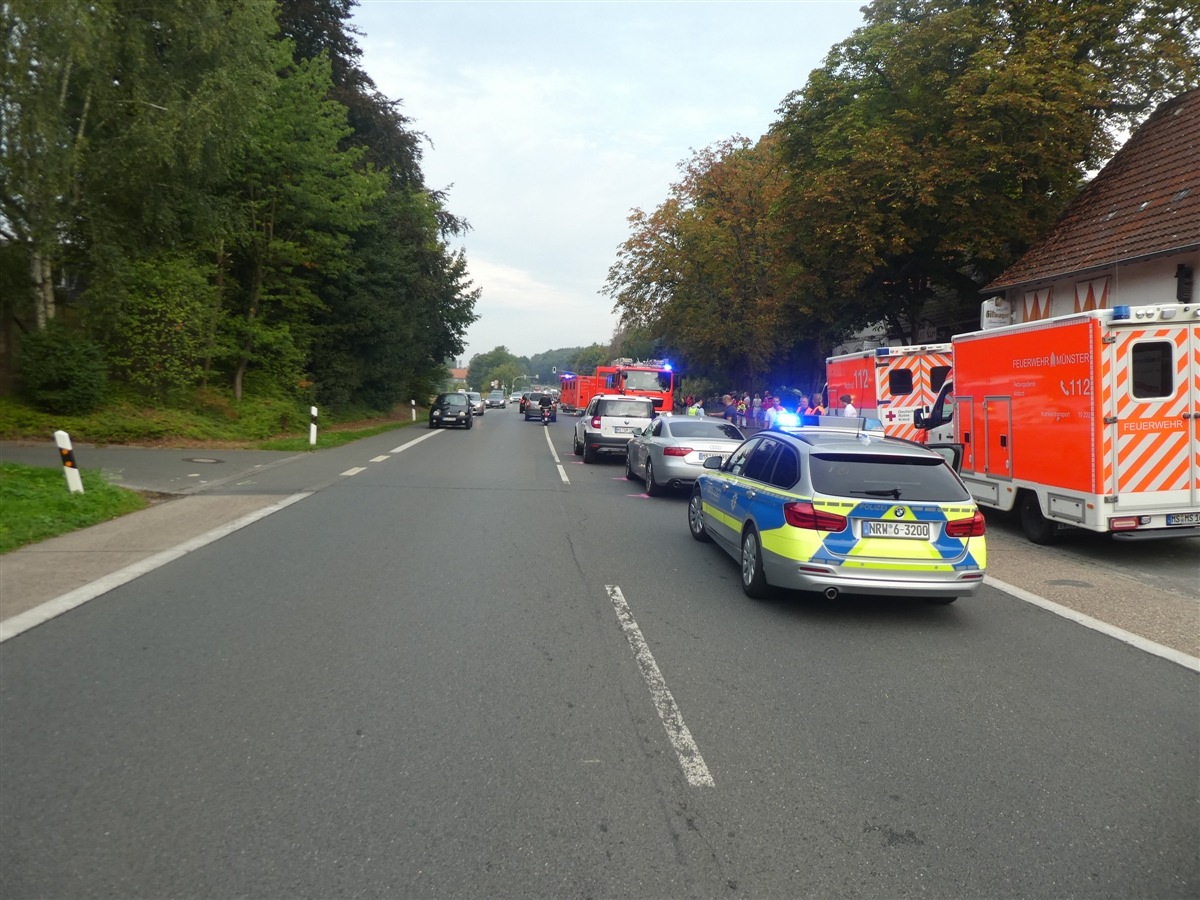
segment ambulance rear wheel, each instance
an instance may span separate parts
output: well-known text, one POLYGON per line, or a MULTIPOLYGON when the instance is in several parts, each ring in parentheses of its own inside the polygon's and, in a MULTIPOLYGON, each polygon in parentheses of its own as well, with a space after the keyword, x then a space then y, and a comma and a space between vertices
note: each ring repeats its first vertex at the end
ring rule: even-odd
POLYGON ((1044 517, 1037 495, 1031 492, 1023 492, 1019 505, 1019 517, 1022 530, 1029 541, 1041 545, 1047 545, 1055 543, 1057 539, 1057 528, 1055 524, 1044 517))

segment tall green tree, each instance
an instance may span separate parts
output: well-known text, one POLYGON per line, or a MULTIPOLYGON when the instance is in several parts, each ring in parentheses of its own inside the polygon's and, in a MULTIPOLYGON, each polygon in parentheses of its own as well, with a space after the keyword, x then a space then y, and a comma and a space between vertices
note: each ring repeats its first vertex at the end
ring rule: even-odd
POLYGON ((346 268, 350 233, 366 224, 369 207, 383 196, 384 176, 358 168, 360 151, 339 149, 339 143, 348 131, 344 107, 328 98, 330 64, 322 58, 292 64, 288 58, 284 76, 278 80, 274 101, 260 110, 253 153, 236 172, 243 223, 234 252, 238 282, 242 285, 236 319, 231 319, 237 350, 233 380, 235 397, 241 398, 245 374, 252 363, 270 370, 281 383, 301 381, 310 345, 312 314, 320 303, 311 273, 320 272, 327 278, 337 277, 346 268))
POLYGON ((486 393, 490 389, 493 381, 506 385, 512 385, 515 378, 521 373, 517 358, 505 346, 501 345, 488 352, 474 355, 468 363, 467 381, 473 390, 478 390, 486 393))
MULTIPOLYGON (((79 198, 78 184, 91 121, 89 115, 97 86, 95 72, 107 69, 104 60, 111 35, 112 14, 108 4, 80 2, 40 3, 35 0, 13 0, 0 4, 0 22, 6 38, 0 66, 0 152, 0 228, 5 241, 19 250, 30 275, 25 300, 32 303, 33 318, 40 329, 55 315, 54 274, 63 254, 62 241, 79 198)), ((19 305, 15 311, 22 314, 28 310, 19 305)))
POLYGON ((611 297, 624 325, 661 335, 659 346, 681 356, 689 371, 709 371, 748 385, 796 341, 802 314, 795 290, 795 274, 784 252, 785 239, 774 212, 786 182, 773 137, 755 143, 737 137, 697 152, 681 166, 684 178, 672 187, 669 198, 650 215, 638 210, 629 218, 634 230, 610 269, 604 291, 611 297))
POLYGON ((293 42, 296 62, 320 57, 329 59, 331 78, 329 97, 345 107, 350 130, 342 137, 341 146, 362 153, 359 164, 386 174, 386 194, 371 208, 371 223, 350 235, 351 248, 346 267, 333 277, 318 271, 315 290, 322 302, 315 315, 310 367, 321 402, 360 402, 386 409, 399 398, 424 394, 442 378, 442 359, 462 352, 465 329, 475 320, 474 305, 479 292, 466 276, 465 256, 449 248, 448 240, 466 232, 468 224, 446 210, 444 193, 426 188, 419 165, 423 138, 400 111, 399 102, 384 97, 358 63, 361 55, 349 19, 354 0, 285 0, 280 7, 280 31, 293 42))
POLYGON ((229 162, 245 152, 245 124, 265 85, 275 78, 269 60, 274 8, 270 0, 196 0, 145 4, 131 0, 57 1, 13 0, 0 5, 0 20, 6 35, 0 104, 0 220, 6 237, 27 253, 38 324, 54 314, 55 271, 69 259, 77 275, 108 260, 175 243, 188 226, 206 217, 208 189, 227 175, 229 162))

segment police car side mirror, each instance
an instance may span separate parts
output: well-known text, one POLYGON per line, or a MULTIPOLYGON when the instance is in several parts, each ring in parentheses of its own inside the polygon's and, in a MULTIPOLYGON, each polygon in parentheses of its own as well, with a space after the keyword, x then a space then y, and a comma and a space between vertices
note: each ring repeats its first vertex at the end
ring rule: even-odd
POLYGON ((703 463, 703 468, 716 470, 720 469, 724 461, 721 456, 717 455, 715 456, 711 456, 706 458, 703 463))

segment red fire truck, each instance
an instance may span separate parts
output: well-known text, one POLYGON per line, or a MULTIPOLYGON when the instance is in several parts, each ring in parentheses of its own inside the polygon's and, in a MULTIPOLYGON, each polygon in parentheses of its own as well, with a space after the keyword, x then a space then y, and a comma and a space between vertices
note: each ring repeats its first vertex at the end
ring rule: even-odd
POLYGON ((588 376, 567 372, 560 375, 560 408, 566 413, 577 413, 583 410, 596 393, 618 393, 650 397, 657 413, 667 413, 673 411, 674 373, 669 362, 661 360, 635 361, 629 358, 612 360, 609 365, 597 367, 594 375, 588 376))

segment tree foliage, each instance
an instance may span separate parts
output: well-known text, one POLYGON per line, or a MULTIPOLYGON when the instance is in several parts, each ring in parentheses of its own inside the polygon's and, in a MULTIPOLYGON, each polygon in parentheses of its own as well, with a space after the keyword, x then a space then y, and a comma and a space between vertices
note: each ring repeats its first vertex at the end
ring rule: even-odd
POLYGON ((784 201, 794 259, 814 278, 813 288, 823 305, 837 312, 832 325, 847 330, 884 319, 898 335, 910 337, 927 301, 936 296, 957 296, 965 310, 975 308, 979 288, 1006 268, 1053 223, 1078 190, 1085 173, 1111 154, 1115 134, 1173 91, 1196 83, 1197 13, 1147 1, 1026 3, 1013 0, 878 0, 867 9, 867 24, 833 49, 822 68, 814 71, 805 87, 786 98, 774 127, 791 180, 784 201))
POLYGON ((507 347, 500 345, 490 351, 472 356, 468 365, 467 382, 471 389, 486 393, 492 389, 492 381, 507 386, 511 386, 516 378, 522 374, 517 357, 508 351, 507 347))
POLYGON ((681 164, 683 177, 653 211, 633 210, 629 232, 604 285, 632 342, 673 358, 688 377, 730 386, 795 384, 819 387, 825 354, 858 328, 886 321, 894 337, 910 339, 935 298, 950 321, 976 319, 979 289, 1005 269, 1056 220, 1086 177, 1110 155, 1118 139, 1162 100, 1196 85, 1200 47, 1200 8, 1153 0, 1053 0, 877 0, 865 9, 865 25, 836 47, 803 87, 785 98, 770 133, 754 144, 739 137, 715 144, 681 164))
POLYGON ((783 252, 786 244, 775 210, 786 182, 773 137, 754 143, 738 137, 699 151, 680 166, 684 178, 672 187, 669 198, 650 214, 635 209, 629 220, 633 231, 608 274, 604 292, 613 298, 624 328, 656 336, 654 347, 685 360, 689 371, 703 371, 744 381, 764 371, 796 342, 801 320, 792 265, 783 252))
POLYGON ((58 322, 49 322, 47 327, 29 335, 22 345, 19 359, 21 392, 34 406, 51 413, 66 415, 81 415, 92 411, 104 400, 107 389, 107 369, 102 347, 58 322))
POLYGON ((28 280, 4 305, 23 329, 38 330, 61 309, 74 307, 70 319, 112 352, 115 378, 157 397, 202 378, 240 393, 248 375, 272 391, 303 392, 324 401, 386 409, 403 397, 420 395, 441 378, 442 359, 460 352, 479 292, 467 277, 465 255, 446 243, 469 226, 444 208, 445 194, 425 187, 420 165, 422 136, 361 70, 349 17, 354 0, 191 0, 146 4, 128 0, 13 0, 0 5, 7 42, 1 61, 6 89, 0 100, 0 220, 5 278, 23 268, 28 280), (185 309, 187 327, 173 330, 185 309))

